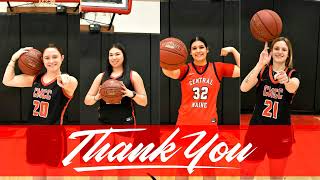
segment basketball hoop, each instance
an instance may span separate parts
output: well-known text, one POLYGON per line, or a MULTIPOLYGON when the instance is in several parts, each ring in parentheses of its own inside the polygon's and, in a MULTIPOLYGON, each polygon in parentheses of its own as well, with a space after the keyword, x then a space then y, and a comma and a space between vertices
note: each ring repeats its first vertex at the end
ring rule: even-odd
POLYGON ((81 0, 81 11, 84 12, 102 12, 107 13, 126 14, 130 14, 132 5, 132 0, 104 0, 100 1, 94 0, 81 0))

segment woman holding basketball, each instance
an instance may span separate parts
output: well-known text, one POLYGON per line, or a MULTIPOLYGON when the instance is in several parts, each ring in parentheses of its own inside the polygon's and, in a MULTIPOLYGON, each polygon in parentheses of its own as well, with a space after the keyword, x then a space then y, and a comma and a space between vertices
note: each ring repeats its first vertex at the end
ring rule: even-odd
MULTIPOLYGON (((147 96, 143 81, 140 75, 136 71, 130 70, 128 65, 128 61, 125 49, 123 45, 119 43, 115 43, 108 51, 108 56, 107 65, 105 71, 97 75, 90 88, 85 98, 84 103, 87 105, 94 105, 98 100, 100 105, 99 112, 99 120, 102 124, 117 125, 136 125, 134 102, 141 106, 147 106, 147 96), (120 104, 112 104, 102 99, 100 92, 100 88, 102 84, 106 81, 111 79, 121 81, 122 85, 122 90, 123 97, 120 104)), ((114 141, 119 142, 133 142, 133 137, 132 133, 122 133, 120 134, 113 134, 114 141)), ((125 176, 120 176, 117 178, 122 180, 129 179, 129 177, 125 176)), ((92 180, 98 180, 103 179, 100 177, 91 177, 92 180)))
POLYGON ((207 62, 207 55, 209 51, 207 43, 203 37, 196 37, 190 41, 190 53, 193 59, 193 62, 180 66, 180 68, 175 70, 169 70, 162 67, 162 71, 166 76, 180 81, 182 94, 182 98, 176 125, 217 125, 218 117, 216 107, 216 101, 220 87, 221 82, 223 77, 237 78, 240 74, 240 55, 236 49, 232 47, 226 47, 221 49, 221 56, 226 56, 230 53, 232 53, 237 65, 219 62, 207 62))
POLYGON ((67 74, 62 74, 60 68, 62 63, 64 59, 64 56, 61 49, 52 44, 48 44, 50 45, 43 51, 43 62, 47 72, 36 75, 30 75, 24 74, 16 75, 14 70, 16 62, 22 54, 27 52, 33 48, 29 47, 23 48, 14 53, 6 69, 3 79, 3 84, 7 86, 14 87, 32 87, 33 91, 32 98, 32 106, 30 107, 30 111, 28 119, 30 123, 39 124, 62 124, 64 117, 64 113, 71 99, 78 84, 76 78, 67 74))
MULTIPOLYGON (((242 92, 246 92, 256 86, 256 102, 250 125, 291 125, 290 112, 290 106, 293 98, 300 85, 300 75, 293 67, 293 57, 292 46, 289 40, 284 37, 280 37, 273 40, 270 53, 268 53, 268 43, 266 42, 263 50, 260 55, 259 61, 253 69, 249 73, 242 82, 240 88, 242 92)), ((291 152, 292 143, 294 142, 293 133, 290 126, 282 126, 287 128, 283 129, 280 131, 274 128, 272 130, 274 138, 272 138, 272 145, 268 146, 268 142, 271 134, 269 130, 259 129, 259 131, 255 131, 254 127, 250 126, 246 138, 246 142, 254 142, 259 147, 265 147, 257 149, 255 153, 248 157, 247 171, 252 175, 257 167, 259 162, 263 161, 266 154, 267 154, 270 160, 270 175, 282 175, 286 164, 287 159, 291 152), (269 133, 269 137, 265 135, 269 133)), ((267 128, 271 126, 263 126, 267 128)))
POLYGON ((85 98, 84 103, 87 105, 94 105, 98 100, 100 104, 99 113, 99 119, 102 123, 106 124, 131 125, 135 124, 135 117, 134 106, 133 102, 141 106, 147 106, 147 96, 143 81, 140 75, 135 71, 129 69, 127 62, 127 58, 126 54, 125 49, 122 44, 118 43, 114 43, 108 52, 108 59, 106 68, 105 72, 98 74, 91 86, 85 98), (110 104, 101 99, 100 90, 100 85, 108 79, 113 79, 118 80, 122 82, 122 89, 123 97, 120 104, 110 104))
MULTIPOLYGON (((64 59, 64 56, 62 50, 53 44, 49 44, 49 46, 44 49, 42 56, 43 63, 46 69, 46 73, 41 73, 37 75, 30 75, 24 74, 16 75, 14 70, 16 62, 22 54, 27 52, 33 48, 30 47, 22 48, 12 55, 12 57, 6 69, 3 79, 3 84, 12 87, 32 87, 32 104, 28 118, 28 122, 32 124, 40 124, 44 125, 63 124, 64 116, 65 111, 73 95, 78 83, 76 79, 70 75, 61 73, 61 65, 64 59)), ((53 167, 58 167, 62 160, 57 156, 62 158, 64 153, 66 152, 65 131, 62 126, 29 126, 26 132, 27 141, 26 146, 26 152, 27 162, 32 165, 36 165, 31 168, 36 174, 43 173, 42 176, 34 177, 34 179, 46 179, 46 170, 48 166, 53 167), (46 166, 42 166, 44 163, 46 166)))

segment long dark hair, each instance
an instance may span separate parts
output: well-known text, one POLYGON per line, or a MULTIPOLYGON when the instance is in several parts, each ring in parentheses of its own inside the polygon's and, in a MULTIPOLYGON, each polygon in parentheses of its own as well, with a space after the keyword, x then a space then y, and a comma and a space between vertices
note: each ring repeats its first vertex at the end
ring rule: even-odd
POLYGON ((207 42, 206 41, 203 37, 199 36, 197 36, 191 40, 189 44, 190 51, 191 51, 191 47, 192 45, 195 41, 199 41, 203 42, 206 48, 208 48, 207 42))
POLYGON ((110 63, 109 60, 109 52, 112 48, 116 48, 120 50, 122 52, 124 60, 123 61, 123 65, 122 63, 123 68, 123 72, 122 76, 125 77, 126 77, 125 75, 129 73, 129 67, 127 63, 127 55, 125 49, 125 47, 120 43, 115 43, 109 48, 108 53, 108 58, 106 68, 107 75, 109 78, 112 72, 113 72, 113 68, 110 63))
POLYGON ((192 55, 190 55, 192 48, 192 44, 196 41, 200 41, 204 44, 207 49, 209 49, 208 46, 207 42, 206 41, 203 37, 199 36, 194 37, 196 38, 191 39, 191 41, 189 43, 189 53, 190 51, 189 55, 191 56, 192 61, 192 63, 194 59, 193 59, 192 55))

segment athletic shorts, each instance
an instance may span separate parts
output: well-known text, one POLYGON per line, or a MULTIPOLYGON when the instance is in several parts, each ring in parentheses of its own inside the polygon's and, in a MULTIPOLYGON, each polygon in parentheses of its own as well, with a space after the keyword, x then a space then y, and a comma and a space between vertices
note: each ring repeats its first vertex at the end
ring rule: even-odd
POLYGON ((66 135, 64 127, 60 126, 30 126, 27 130, 26 134, 27 138, 26 148, 27 162, 30 164, 45 164, 52 167, 58 167, 61 165, 61 161, 66 157, 67 150, 66 135))
POLYGON ((293 129, 289 126, 282 126, 278 127, 272 126, 268 127, 268 126, 257 126, 249 126, 247 133, 245 137, 245 145, 252 142, 254 148, 256 147, 255 151, 246 158, 246 160, 251 161, 263 161, 266 155, 271 159, 280 159, 288 157, 292 151, 292 145, 295 141, 294 138, 293 129))

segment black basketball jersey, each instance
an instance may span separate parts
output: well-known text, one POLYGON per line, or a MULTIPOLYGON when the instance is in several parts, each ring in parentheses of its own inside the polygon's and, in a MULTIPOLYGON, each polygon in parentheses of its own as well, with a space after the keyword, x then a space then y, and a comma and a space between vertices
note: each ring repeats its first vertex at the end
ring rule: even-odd
POLYGON ((55 79, 48 83, 43 82, 43 74, 39 74, 39 75, 35 77, 32 87, 32 108, 29 114, 28 121, 33 124, 63 124, 63 120, 65 119, 65 112, 68 105, 71 99, 71 98, 66 95, 63 90, 57 83, 56 79, 55 79))
MULTIPOLYGON (((107 124, 120 125, 130 125, 135 124, 135 111, 134 104, 132 99, 126 96, 127 97, 123 97, 120 104, 106 104, 106 102, 101 99, 100 101, 99 114, 99 120, 103 123, 107 124)), ((129 72, 131 73, 126 73, 123 77, 123 75, 117 78, 112 78, 123 82, 127 89, 134 91, 132 90, 134 90, 133 86, 131 82, 131 75, 132 71, 129 72)), ((107 72, 104 72, 103 77, 100 84, 113 77, 109 77, 107 72)))
MULTIPOLYGON (((290 114, 290 108, 292 100, 295 94, 294 93, 290 93, 285 89, 285 85, 281 84, 274 80, 275 73, 272 69, 272 65, 264 67, 261 71, 258 78, 259 79, 256 90, 256 101, 252 118, 251 119, 250 124, 255 125, 291 125, 290 114)), ((299 74, 294 69, 288 68, 285 70, 289 78, 292 77, 300 78, 299 74)))

